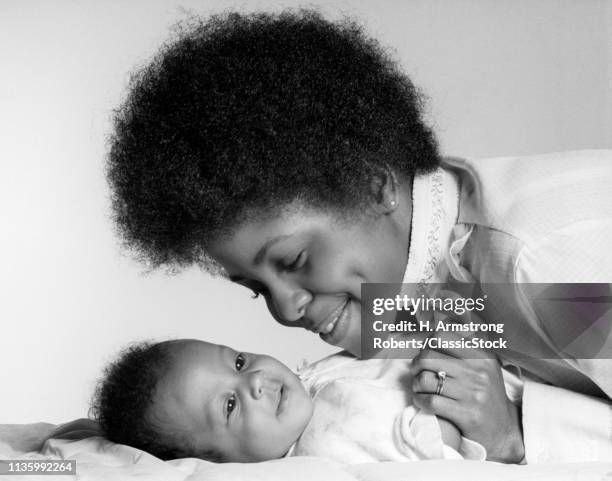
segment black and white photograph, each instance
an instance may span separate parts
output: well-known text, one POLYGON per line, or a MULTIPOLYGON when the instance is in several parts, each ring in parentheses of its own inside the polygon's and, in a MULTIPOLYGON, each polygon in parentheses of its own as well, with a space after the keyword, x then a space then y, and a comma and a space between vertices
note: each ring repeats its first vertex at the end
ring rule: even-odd
POLYGON ((0 283, 0 474, 26 480, 45 474, 68 480, 235 481, 566 480, 603 480, 612 477, 612 2, 605 0, 331 0, 323 2, 255 0, 0 0, 0 246, 4 261, 0 283))

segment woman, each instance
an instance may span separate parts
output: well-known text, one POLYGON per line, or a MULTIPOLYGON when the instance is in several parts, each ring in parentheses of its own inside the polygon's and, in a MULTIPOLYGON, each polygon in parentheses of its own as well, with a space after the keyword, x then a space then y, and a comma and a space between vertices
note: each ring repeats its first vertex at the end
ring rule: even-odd
MULTIPOLYGON (((610 282, 612 258, 598 243, 612 237, 612 202, 607 188, 612 181, 611 154, 599 152, 473 162, 440 158, 433 135, 421 119, 420 98, 410 81, 377 44, 352 23, 334 24, 309 11, 294 14, 215 17, 185 32, 138 75, 117 117, 108 167, 116 222, 126 245, 152 266, 185 266, 197 263, 214 273, 221 269, 233 281, 264 297, 273 316, 281 324, 309 329, 331 344, 359 354, 361 283, 432 283, 451 278, 461 282, 610 282)), ((563 398, 597 417, 608 413, 612 388, 609 361, 565 360, 554 335, 554 316, 541 316, 528 304, 521 310, 523 334, 538 340, 538 350, 530 360, 501 357, 524 369, 532 377, 566 389, 525 386, 522 412, 505 395, 498 362, 490 359, 459 360, 455 353, 423 351, 416 359, 415 403, 456 424, 466 436, 484 444, 491 459, 509 462, 531 461, 576 455, 575 433, 546 437, 558 440, 558 447, 539 444, 541 430, 568 427, 567 413, 543 407, 541 400, 563 398), (435 373, 448 372, 443 394, 435 373), (592 400, 569 390, 601 397, 592 400), (540 402, 530 404, 535 389, 540 402)), ((516 286, 512 299, 523 306, 530 289, 516 286)), ((610 433, 599 431, 594 436, 605 441, 610 433)))

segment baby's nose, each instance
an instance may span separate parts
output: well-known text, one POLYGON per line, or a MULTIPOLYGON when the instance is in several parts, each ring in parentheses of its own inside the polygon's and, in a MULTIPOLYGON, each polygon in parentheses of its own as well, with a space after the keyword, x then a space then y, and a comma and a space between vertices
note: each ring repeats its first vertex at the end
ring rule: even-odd
POLYGON ((256 399, 260 398, 264 395, 266 391, 273 392, 280 390, 281 386, 281 382, 262 371, 257 371, 251 374, 250 385, 251 395, 256 399))

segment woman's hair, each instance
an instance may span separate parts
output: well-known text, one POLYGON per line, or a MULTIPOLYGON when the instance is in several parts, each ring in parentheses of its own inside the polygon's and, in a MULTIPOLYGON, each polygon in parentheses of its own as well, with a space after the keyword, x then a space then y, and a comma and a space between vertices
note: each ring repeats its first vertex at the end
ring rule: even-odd
POLYGON ((430 171, 440 163, 433 132, 423 123, 420 94, 383 49, 353 21, 329 22, 316 12, 305 10, 276 14, 230 14, 192 21, 178 30, 174 39, 163 47, 152 62, 133 76, 127 98, 116 113, 107 170, 116 225, 125 245, 152 267, 165 266, 177 267, 206 262, 206 244, 233 232, 244 220, 268 219, 293 202, 348 218, 372 202, 372 178, 391 171, 405 182, 416 173, 430 171))
POLYGON ((156 343, 143 342, 124 349, 116 361, 110 364, 105 370, 103 379, 99 383, 95 393, 92 408, 93 418, 98 421, 106 438, 116 443, 125 444, 148 452, 164 460, 188 457, 195 457, 217 462, 223 461, 221 456, 218 452, 198 450, 187 435, 169 430, 167 426, 162 427, 151 419, 151 410, 155 397, 155 393, 158 382, 166 374, 172 362, 172 356, 168 342, 156 343))

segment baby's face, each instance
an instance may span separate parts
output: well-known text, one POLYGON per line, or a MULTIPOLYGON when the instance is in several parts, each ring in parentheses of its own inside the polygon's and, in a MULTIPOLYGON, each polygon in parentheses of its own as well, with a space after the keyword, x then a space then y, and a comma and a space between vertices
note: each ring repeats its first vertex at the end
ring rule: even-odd
POLYGON ((248 353, 239 353, 227 347, 196 340, 185 340, 170 343, 174 361, 171 370, 159 381, 151 413, 153 420, 167 430, 187 434, 197 448, 204 450, 214 450, 222 454, 226 460, 238 462, 255 462, 279 458, 283 456, 304 430, 312 415, 312 401, 297 377, 284 365, 272 357, 248 353))

